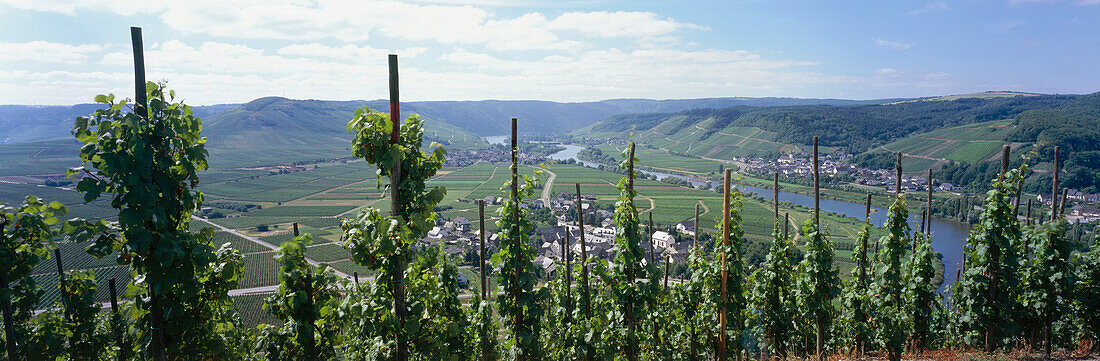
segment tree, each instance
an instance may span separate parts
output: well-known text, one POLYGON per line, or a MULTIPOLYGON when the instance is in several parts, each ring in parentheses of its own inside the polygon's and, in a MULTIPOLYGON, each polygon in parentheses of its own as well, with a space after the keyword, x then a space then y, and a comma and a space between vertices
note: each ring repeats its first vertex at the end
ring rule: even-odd
POLYGON ((904 196, 899 195, 889 209, 884 227, 887 233, 878 242, 883 245, 876 256, 876 269, 872 295, 876 312, 872 316, 877 343, 884 348, 892 361, 900 360, 907 334, 906 318, 905 285, 902 275, 901 259, 905 248, 909 243, 908 235, 910 231, 907 221, 908 214, 904 196))
POLYGON ((924 234, 918 233, 913 241, 914 246, 911 254, 905 265, 906 300, 908 320, 911 326, 909 331, 913 346, 915 350, 924 350, 928 348, 933 340, 933 318, 934 306, 937 296, 935 292, 935 287, 932 282, 935 276, 934 255, 930 240, 926 238, 924 234))
POLYGON ((872 330, 869 321, 872 309, 871 304, 872 299, 868 293, 871 282, 868 272, 868 267, 872 268, 867 255, 871 226, 868 217, 858 235, 856 246, 852 254, 852 261, 856 264, 851 273, 851 277, 845 284, 842 297, 841 323, 844 337, 852 349, 857 355, 861 355, 866 351, 872 330))
POLYGON ((84 165, 67 171, 69 178, 81 173, 85 174, 76 187, 88 203, 111 193, 111 205, 118 210, 117 235, 109 231, 90 231, 83 234, 96 240, 88 251, 99 258, 116 251, 118 264, 129 265, 136 275, 134 285, 149 297, 136 297, 141 327, 151 330, 144 341, 152 359, 165 354, 170 358, 193 357, 223 358, 236 353, 235 345, 216 330, 232 328, 232 305, 225 293, 235 285, 239 272, 228 272, 218 265, 239 265, 239 254, 232 250, 216 251, 211 241, 213 231, 207 228, 200 232, 191 232, 189 218, 202 205, 203 193, 195 189, 199 183, 198 172, 207 168, 206 138, 201 136, 202 120, 194 116, 190 107, 175 100, 175 94, 162 84, 147 82, 145 88, 149 104, 132 104, 127 100, 116 103, 113 95, 97 95, 95 101, 105 106, 88 117, 77 117, 72 132, 81 144, 80 158, 84 165))
POLYGON ((726 352, 727 356, 740 354, 741 350, 739 342, 744 331, 744 319, 742 315, 746 305, 744 278, 744 267, 742 261, 742 246, 744 239, 743 221, 741 214, 744 194, 739 190, 734 188, 730 194, 728 209, 730 223, 726 228, 719 219, 718 230, 728 229, 728 243, 724 248, 721 240, 716 238, 715 247, 715 257, 713 264, 718 276, 723 268, 727 271, 726 286, 726 299, 721 299, 721 278, 717 276, 711 284, 712 289, 706 294, 711 296, 708 301, 717 312, 726 314, 727 325, 726 340, 734 340, 727 343, 726 352), (723 257, 726 263, 722 264, 723 257))
MULTIPOLYGON (((634 202, 637 193, 633 186, 634 178, 634 165, 636 161, 634 154, 635 143, 631 143, 623 155, 626 159, 620 164, 620 168, 627 170, 627 175, 620 179, 618 186, 620 194, 617 200, 614 216, 616 227, 615 245, 618 251, 610 273, 604 281, 608 283, 614 298, 619 305, 622 325, 621 329, 625 329, 625 335, 621 335, 617 342, 628 360, 633 361, 638 359, 640 339, 637 332, 643 318, 647 313, 645 308, 655 300, 657 285, 657 270, 653 264, 645 262, 645 250, 641 247, 642 236, 639 217, 634 202), (639 282, 639 278, 645 278, 649 282, 639 282)), ((617 322, 618 317, 610 317, 617 322)))
POLYGON ((312 235, 307 233, 284 243, 279 247, 275 259, 279 266, 279 287, 275 294, 267 298, 265 306, 269 312, 285 322, 281 329, 264 325, 260 327, 259 344, 268 360, 326 360, 335 358, 335 348, 339 327, 332 311, 337 308, 340 296, 336 287, 337 281, 324 265, 316 269, 305 260, 305 248, 312 243, 312 235))
POLYGON ((446 153, 442 148, 432 147, 431 152, 423 152, 423 125, 418 115, 412 115, 398 129, 384 113, 365 107, 357 110, 347 129, 355 135, 352 145, 352 154, 376 166, 380 176, 378 186, 382 187, 381 177, 390 177, 389 187, 394 207, 386 216, 373 206, 362 210, 354 219, 344 220, 342 241, 356 263, 377 271, 376 279, 365 287, 364 291, 350 294, 341 307, 345 314, 362 316, 349 318, 349 340, 341 347, 348 359, 392 359, 408 348, 403 343, 413 339, 422 340, 414 350, 426 355, 434 355, 453 335, 447 330, 429 326, 435 317, 442 318, 456 296, 456 282, 448 282, 446 274, 429 277, 416 277, 432 267, 443 269, 445 261, 437 255, 418 254, 411 247, 425 236, 437 218, 434 208, 447 193, 443 187, 428 187, 425 182, 442 167, 446 153), (406 288, 411 301, 406 303, 406 288))
MULTIPOLYGON (((1100 242, 1094 241, 1089 251, 1082 253, 1076 258, 1077 272, 1075 279, 1075 298, 1074 309, 1081 331, 1082 337, 1091 340, 1093 347, 1091 351, 1095 351, 1100 342, 1100 242)), ((1100 226, 1094 232, 1094 237, 1100 237, 1100 226)))
POLYGON ((752 307, 755 312, 755 321, 763 330, 764 341, 774 355, 783 358, 787 358, 789 348, 794 330, 792 320, 795 315, 796 296, 790 287, 794 282, 792 252, 792 245, 789 240, 780 236, 781 232, 778 223, 773 231, 773 243, 761 267, 752 274, 752 307))
POLYGON ((1019 247, 1021 236, 1009 199, 1015 192, 1019 170, 1012 170, 1002 178, 992 181, 993 189, 987 192, 987 197, 981 211, 980 222, 970 235, 964 251, 966 261, 961 279, 956 282, 952 294, 953 302, 958 309, 957 328, 964 343, 971 346, 985 345, 988 351, 1007 345, 1002 339, 1016 335, 1018 324, 1017 300, 1019 280, 1019 247))
POLYGON ((533 196, 537 185, 535 178, 528 175, 518 176, 518 149, 516 145, 516 119, 512 118, 512 150, 511 179, 502 188, 507 195, 498 211, 499 219, 496 224, 500 230, 499 239, 500 249, 492 258, 493 269, 499 270, 498 284, 503 288, 503 294, 497 298, 497 308, 508 332, 508 342, 505 346, 509 352, 508 356, 517 360, 537 360, 542 358, 544 353, 543 344, 540 338, 543 308, 538 304, 547 297, 545 289, 535 290, 534 287, 538 281, 534 264, 535 250, 531 248, 529 235, 534 229, 527 210, 519 206, 524 203, 523 199, 533 196))
POLYGON ((1022 285, 1022 305, 1038 324, 1034 330, 1042 329, 1045 353, 1048 357, 1051 347, 1053 327, 1066 321, 1074 290, 1074 282, 1075 270, 1069 261, 1074 248, 1066 238, 1066 223, 1063 217, 1058 217, 1053 221, 1034 226, 1027 231, 1026 237, 1031 256, 1026 261, 1022 285))

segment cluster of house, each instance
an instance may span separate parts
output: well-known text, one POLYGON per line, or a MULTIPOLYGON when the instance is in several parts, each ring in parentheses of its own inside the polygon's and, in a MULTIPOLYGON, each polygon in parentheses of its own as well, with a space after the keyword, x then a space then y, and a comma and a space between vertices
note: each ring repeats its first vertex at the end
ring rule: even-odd
MULTIPOLYGON (((1100 221, 1100 205, 1100 194, 1094 194, 1084 193, 1074 189, 1066 189, 1066 199, 1067 207, 1065 215, 1069 223, 1092 223, 1100 221)), ((1046 205, 1050 205, 1052 198, 1047 195, 1040 194, 1036 197, 1039 202, 1046 205)))
MULTIPOLYGON (((564 262, 563 254, 572 254, 573 260, 579 259, 581 254, 581 237, 583 232, 586 257, 612 260, 617 251, 615 244, 616 228, 614 224, 612 211, 594 207, 594 203, 583 202, 579 205, 586 218, 599 220, 594 224, 584 224, 582 231, 575 219, 577 204, 573 195, 568 193, 560 193, 547 204, 538 199, 523 206, 531 208, 551 207, 557 216, 556 225, 536 229, 530 240, 530 246, 538 251, 534 261, 547 275, 554 275, 564 262)), ((423 242, 430 245, 443 245, 446 251, 451 254, 480 251, 480 231, 474 229, 467 218, 461 216, 433 227, 423 242)), ((653 230, 645 236, 652 236, 652 248, 647 237, 641 244, 647 255, 656 260, 664 260, 666 256, 676 261, 685 261, 691 246, 694 233, 694 224, 690 220, 676 225, 676 231, 653 230)), ((487 250, 494 253, 499 247, 499 233, 488 232, 485 236, 487 250)), ((499 204, 500 198, 490 196, 485 198, 486 204, 499 204)), ((596 200, 593 195, 583 195, 583 200, 596 200)))
MULTIPOLYGON (((855 183, 874 186, 885 186, 888 192, 893 192, 896 181, 895 171, 891 170, 863 168, 847 162, 852 156, 840 152, 823 157, 820 166, 821 173, 825 176, 849 175, 853 178, 855 183)), ((808 178, 813 176, 813 166, 811 156, 805 153, 795 155, 791 154, 782 155, 777 159, 734 157, 734 161, 743 163, 747 165, 747 171, 761 175, 770 175, 777 172, 788 177, 804 177, 808 178)), ((902 188, 909 191, 927 190, 928 181, 926 177, 902 175, 902 188)), ((961 188, 943 181, 933 185, 938 192, 951 192, 961 188)))

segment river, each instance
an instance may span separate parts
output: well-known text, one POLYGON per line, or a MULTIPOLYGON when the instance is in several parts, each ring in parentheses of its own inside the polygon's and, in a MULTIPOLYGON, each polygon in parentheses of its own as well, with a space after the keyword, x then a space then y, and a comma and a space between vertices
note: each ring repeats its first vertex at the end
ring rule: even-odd
MULTIPOLYGON (((954 283, 956 272, 961 266, 963 250, 970 228, 967 224, 952 220, 935 217, 931 220, 931 233, 933 249, 941 254, 945 270, 943 287, 947 287, 954 283)), ((851 202, 822 198, 819 207, 824 211, 861 219, 865 211, 865 205, 851 202)), ((549 155, 549 158, 557 160, 573 159, 585 166, 596 168, 602 164, 582 160, 576 157, 584 147, 570 144, 560 144, 567 149, 549 155)), ((782 191, 778 193, 780 200, 808 207, 813 207, 813 196, 782 191)), ((658 178, 673 177, 686 180, 697 186, 710 181, 707 181, 670 173, 638 170, 640 173, 656 175, 658 178)), ((886 209, 874 207, 871 217, 872 225, 881 226, 886 220, 886 209)), ((773 190, 748 186, 737 186, 745 192, 757 194, 766 198, 773 197, 773 190)), ((502 144, 510 136, 492 136, 484 138, 491 143, 502 144)), ((909 218, 910 225, 919 224, 919 214, 911 214, 909 218)), ((917 204, 910 204, 911 208, 917 204)))

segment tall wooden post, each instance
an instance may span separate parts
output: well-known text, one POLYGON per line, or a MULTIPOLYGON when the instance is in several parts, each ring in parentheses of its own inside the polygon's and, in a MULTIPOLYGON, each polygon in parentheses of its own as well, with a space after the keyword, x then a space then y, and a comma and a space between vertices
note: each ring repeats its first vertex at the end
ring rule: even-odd
MULTIPOLYGON (((627 194, 631 195, 630 199, 633 200, 634 186, 634 179, 635 175, 634 164, 636 145, 633 141, 628 144, 627 166, 628 164, 627 181, 627 194)), ((636 320, 633 318, 634 302, 627 302, 627 308, 625 317, 628 328, 628 339, 633 340, 635 336, 636 320)), ((628 261, 625 265, 625 272, 630 283, 637 282, 636 263, 628 261)), ((629 343, 625 347, 627 359, 633 361, 637 361, 637 345, 629 343)))
POLYGON ((779 173, 775 171, 773 179, 773 200, 774 216, 774 220, 776 224, 776 227, 778 227, 779 217, 779 184, 778 179, 779 181, 779 173))
MULTIPOLYGON (((816 228, 820 230, 820 168, 818 144, 818 136, 813 136, 813 159, 814 181, 814 223, 816 228)), ((822 316, 815 317, 816 349, 816 353, 818 361, 823 361, 824 356, 823 353, 824 333, 822 316)))
MULTIPOLYGON (((928 213, 927 214, 927 223, 924 227, 926 240, 930 236, 931 230, 932 215, 933 205, 932 199, 933 195, 933 184, 932 169, 928 169, 927 204, 926 208, 928 213)), ((1014 215, 1015 218, 1015 212, 1014 215)))
MULTIPOLYGON (((64 294, 65 285, 65 281, 64 277, 65 273, 63 267, 63 263, 61 257, 60 249, 56 248, 52 251, 54 251, 54 256, 56 263, 59 289, 61 289, 64 294)), ((69 307, 66 303, 63 308, 65 320, 68 322, 73 322, 70 316, 69 307)), ((64 304, 65 302, 64 296, 62 300, 64 304)))
MULTIPOLYGON (((131 27, 131 33, 135 75, 135 111, 141 118, 148 118, 147 105, 147 96, 143 49, 142 31, 140 27, 131 27)), ((159 301, 160 295, 151 288, 150 291, 152 340, 151 345, 154 361, 163 361, 167 360, 166 351, 166 342, 163 327, 163 316, 159 301)))
POLYGON ((1054 162, 1053 181, 1051 199, 1051 216, 1050 220, 1053 221, 1057 219, 1058 212, 1057 208, 1060 173, 1061 166, 1060 159, 1060 146, 1055 146, 1054 151, 1054 162))
POLYGON ((1025 225, 1030 227, 1031 223, 1031 215, 1032 203, 1032 199, 1029 198, 1027 201, 1027 205, 1025 215, 1025 225))
MULTIPOLYGON (((866 198, 865 211, 865 222, 870 225, 870 219, 872 195, 871 193, 868 193, 866 198)), ((861 267, 860 276, 860 284, 866 285, 867 267, 866 261, 857 266, 861 267)), ((862 259, 866 260, 867 258, 868 239, 861 239, 863 252, 862 259)))
POLYGON ((783 236, 784 240, 789 239, 788 236, 790 225, 790 217, 789 212, 785 212, 784 217, 784 223, 783 236))
MULTIPOLYGON (((512 212, 513 224, 510 236, 513 241, 513 248, 517 254, 521 253, 522 246, 520 233, 522 229, 519 223, 519 205, 520 201, 518 195, 518 147, 517 118, 511 118, 511 158, 512 162, 511 171, 511 198, 514 205, 512 212)), ((514 270, 514 285, 512 288, 512 299, 518 301, 519 297, 520 281, 520 276, 522 272, 522 265, 517 261, 514 270)), ((514 328, 513 335, 519 335, 521 326, 517 320, 513 319, 514 328)), ((517 354, 517 360, 526 360, 526 355, 521 352, 517 354)))
POLYGON ((1059 209, 1059 214, 1064 215, 1065 211, 1065 209, 1068 193, 1068 188, 1063 188, 1062 191, 1061 199, 1059 209))
POLYGON ((665 263, 664 282, 664 287, 667 292, 669 289, 668 282, 669 284, 669 276, 670 256, 666 255, 665 263))
POLYGON ((481 300, 487 300, 487 288, 485 268, 486 252, 486 246, 485 242, 486 236, 486 230, 484 220, 484 200, 479 200, 478 203, 479 225, 479 243, 480 247, 479 258, 479 267, 481 290, 481 300))
POLYGON ((575 183, 578 212, 579 238, 581 250, 582 278, 582 289, 584 300, 584 311, 586 319, 590 316, 590 311, 588 269, 587 255, 584 228, 584 221, 581 206, 582 197, 579 183, 575 183))
POLYGON ((650 264, 655 264, 656 249, 654 242, 654 234, 655 232, 653 220, 653 210, 648 213, 648 225, 647 229, 649 234, 649 245, 650 251, 649 255, 648 260, 650 264))
POLYGON ((563 254, 564 261, 566 270, 564 279, 565 283, 566 307, 566 317, 571 317, 572 313, 572 303, 571 292, 572 286, 571 243, 571 231, 566 227, 566 233, 563 254))
MULTIPOLYGON (((485 266, 486 254, 486 246, 485 242, 486 236, 486 231, 484 219, 484 210, 485 200, 478 200, 479 228, 479 243, 480 247, 479 258, 479 267, 481 291, 481 299, 486 302, 487 298, 487 290, 488 286, 486 278, 485 266)), ((489 337, 489 332, 488 327, 482 327, 481 333, 481 361, 488 361, 489 353, 489 345, 486 341, 489 337)))
POLYGON ((721 305, 719 305, 719 321, 720 325, 719 336, 718 355, 720 361, 726 361, 727 335, 727 326, 726 303, 728 299, 727 283, 728 275, 728 266, 726 249, 728 249, 730 225, 730 206, 731 192, 730 188, 731 182, 731 173, 729 169, 725 169, 723 188, 723 217, 721 230, 722 248, 721 260, 722 264, 721 273, 721 305))
POLYGON ((699 222, 700 208, 700 204, 697 203, 695 206, 695 212, 693 220, 693 251, 699 248, 698 242, 699 240, 699 222))
POLYGON ((897 153, 896 167, 896 171, 895 194, 896 197, 900 197, 900 195, 902 184, 902 176, 903 178, 902 169, 902 153, 897 153))
MULTIPOLYGON (((407 336, 405 332, 406 306, 404 276, 406 266, 402 256, 394 256, 394 265, 391 271, 391 289, 394 299, 394 309, 398 324, 395 334, 396 351, 395 356, 395 361, 407 361, 409 356, 407 336)), ((401 121, 399 87, 398 58, 396 54, 388 54, 390 106, 390 120, 392 124, 390 144, 399 146, 401 121)), ((391 215, 399 217, 401 222, 407 222, 408 220, 404 213, 404 205, 400 195, 400 187, 402 175, 402 157, 396 157, 391 168, 390 177, 391 203, 391 215)))
MULTIPOLYGON (((991 261, 987 267, 990 281, 989 294, 991 300, 994 300, 993 308, 998 308, 996 301, 999 293, 1000 271, 1000 262, 1001 250, 998 242, 993 242, 989 251, 989 257, 991 261)), ((1006 144, 1002 149, 1002 153, 1001 168, 998 177, 998 181, 1003 180, 1009 166, 1010 147, 1006 144)), ((985 344, 986 352, 993 352, 996 347, 996 337, 994 328, 988 328, 985 333, 985 344)))
POLYGON ((114 278, 108 279, 109 287, 110 305, 113 313, 118 313, 118 304, 116 290, 116 282, 114 278))

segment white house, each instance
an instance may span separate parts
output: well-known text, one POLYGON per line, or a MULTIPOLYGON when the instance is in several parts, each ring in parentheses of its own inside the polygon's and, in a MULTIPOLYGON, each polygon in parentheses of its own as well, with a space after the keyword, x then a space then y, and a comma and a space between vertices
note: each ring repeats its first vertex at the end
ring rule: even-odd
POLYGON ((676 224, 676 229, 682 234, 691 235, 689 236, 694 236, 694 228, 695 224, 694 221, 684 221, 676 224))
POLYGON ((670 246, 675 243, 675 239, 668 232, 662 231, 657 231, 653 233, 653 238, 654 246, 661 249, 666 248, 670 246))

